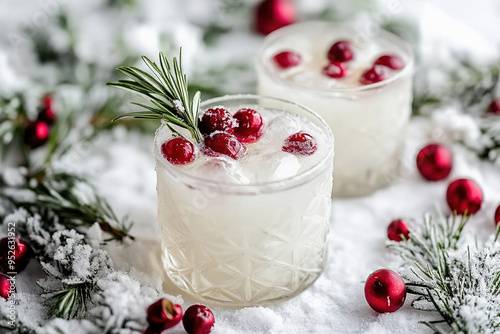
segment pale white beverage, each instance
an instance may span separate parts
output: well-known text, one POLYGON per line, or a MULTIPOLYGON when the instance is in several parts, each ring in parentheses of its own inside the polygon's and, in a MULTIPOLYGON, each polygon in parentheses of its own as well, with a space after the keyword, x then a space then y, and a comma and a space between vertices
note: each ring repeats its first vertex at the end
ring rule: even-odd
POLYGON ((203 153, 203 147, 198 147, 194 161, 184 165, 172 165, 162 156, 161 145, 173 136, 165 124, 158 129, 155 138, 159 222, 162 244, 162 253, 166 273, 176 286, 206 303, 235 307, 264 305, 295 296, 315 281, 323 270, 327 257, 327 241, 331 204, 333 152, 333 136, 327 124, 310 110, 299 105, 281 100, 250 95, 219 97, 202 103, 201 112, 209 107, 222 106, 234 115, 240 108, 252 108, 261 114, 265 129, 259 140, 246 146, 247 153, 237 160, 226 156, 208 156, 203 153), (306 132, 315 138, 316 151, 309 155, 294 155, 283 150, 283 145, 289 136, 298 132, 306 132))
POLYGON ((387 32, 382 31, 368 38, 363 30, 350 25, 321 22, 306 22, 285 27, 269 35, 262 46, 257 59, 258 94, 293 100, 308 107, 325 119, 332 129, 336 140, 336 155, 334 173, 334 196, 343 197, 365 195, 388 184, 397 177, 399 171, 402 147, 408 122, 411 114, 413 59, 412 53, 407 44, 397 37, 387 32), (333 61, 329 57, 329 51, 333 44, 340 41, 348 41, 351 45, 353 54, 352 59, 341 61, 341 69, 333 68, 344 73, 333 72, 333 77, 326 75, 323 69, 333 61), (287 68, 277 66, 274 56, 284 51, 291 51, 300 58, 296 65, 287 68), (373 64, 382 55, 396 56, 400 62, 397 69, 373 64), (364 73, 375 67, 381 74, 380 81, 363 81, 364 73))

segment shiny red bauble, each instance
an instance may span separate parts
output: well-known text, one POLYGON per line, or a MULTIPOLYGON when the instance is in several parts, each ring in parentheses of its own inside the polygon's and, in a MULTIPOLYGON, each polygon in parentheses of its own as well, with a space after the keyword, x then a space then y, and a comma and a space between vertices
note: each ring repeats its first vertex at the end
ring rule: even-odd
POLYGON ((380 313, 394 312, 403 306, 406 298, 406 286, 403 280, 396 272, 386 269, 381 269, 370 274, 366 281, 364 291, 366 300, 372 309, 380 313))
POLYGON ((162 144, 161 149, 162 155, 172 164, 177 165, 181 165, 189 163, 195 160, 195 150, 194 146, 191 142, 184 138, 180 137, 176 137, 169 140, 162 144))
POLYGON ((28 244, 24 241, 17 237, 9 238, 11 237, 5 237, 0 240, 0 272, 10 275, 19 273, 25 269, 29 262, 32 255, 32 251, 28 244))
POLYGON ((188 334, 207 334, 211 332, 215 322, 214 316, 212 312, 206 307, 202 305, 191 305, 186 311, 182 320, 184 328, 188 334))
POLYGON ((448 177, 452 169, 453 163, 452 152, 446 147, 439 144, 429 144, 421 149, 418 154, 416 159, 417 167, 421 175, 426 179, 430 181, 438 181, 448 177))
POLYGON ((48 140, 50 133, 49 126, 45 122, 39 121, 33 121, 28 124, 25 129, 24 136, 24 141, 26 145, 32 149, 34 149, 44 145, 48 140))
POLYGON ((296 11, 294 6, 289 0, 264 0, 256 7, 254 24, 257 31, 262 34, 266 35, 282 27, 295 23, 296 19, 296 11))
POLYGON ((173 303, 166 298, 162 298, 157 301, 149 306, 147 310, 147 319, 149 326, 144 333, 149 334, 161 333, 162 331, 172 327, 178 324, 182 319, 183 314, 181 306, 173 303))
POLYGON ((446 195, 447 202, 451 210, 460 215, 465 214, 471 215, 479 211, 481 207, 483 199, 483 194, 480 186, 474 181, 467 179, 458 179, 449 184, 446 195))
POLYGON ((387 231, 388 239, 399 242, 404 240, 408 240, 410 238, 410 234, 408 228, 408 226, 406 222, 400 219, 396 219, 391 222, 388 226, 387 231))
POLYGON ((258 140, 261 136, 264 131, 264 126, 262 116, 255 110, 247 108, 242 108, 236 112, 233 116, 237 124, 234 130, 234 134, 240 142, 245 143, 252 143, 258 140))

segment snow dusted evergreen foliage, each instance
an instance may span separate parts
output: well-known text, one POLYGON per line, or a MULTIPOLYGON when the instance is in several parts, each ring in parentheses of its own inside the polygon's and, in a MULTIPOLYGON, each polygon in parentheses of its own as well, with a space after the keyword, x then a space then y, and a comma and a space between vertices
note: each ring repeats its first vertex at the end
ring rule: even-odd
POLYGON ((411 304, 415 309, 438 312, 440 319, 427 321, 424 323, 437 333, 495 333, 500 330, 500 241, 498 240, 500 228, 491 240, 482 245, 466 243, 462 236, 462 232, 467 220, 466 216, 462 218, 454 217, 446 218, 439 215, 426 215, 422 224, 412 227, 409 240, 401 242, 391 242, 388 247, 401 256, 405 263, 402 269, 407 282, 408 292, 420 296, 411 304), (441 325, 446 323, 449 327, 441 325))

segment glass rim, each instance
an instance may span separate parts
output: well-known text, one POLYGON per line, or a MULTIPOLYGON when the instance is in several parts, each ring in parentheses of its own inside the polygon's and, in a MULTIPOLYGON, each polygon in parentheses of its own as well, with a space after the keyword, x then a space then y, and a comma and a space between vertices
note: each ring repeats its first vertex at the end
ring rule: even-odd
POLYGON ((392 83, 405 76, 412 71, 414 64, 414 55, 410 45, 398 36, 381 28, 379 30, 375 36, 369 38, 380 37, 391 42, 405 51, 408 57, 408 61, 402 69, 390 78, 379 82, 365 85, 348 87, 334 87, 328 88, 304 86, 295 82, 281 79, 279 76, 273 74, 267 67, 265 63, 264 54, 268 47, 278 40, 282 35, 287 35, 292 31, 305 27, 318 25, 329 26, 333 28, 348 28, 355 29, 355 24, 324 21, 307 21, 293 24, 283 27, 273 32, 266 36, 257 54, 256 64, 257 70, 261 70, 263 74, 274 82, 285 86, 297 89, 319 92, 330 95, 334 95, 337 93, 353 93, 369 91, 384 87, 392 83))
MULTIPOLYGON (((334 156, 334 136, 331 129, 323 118, 309 108, 297 103, 283 99, 255 94, 231 94, 209 99, 202 102, 200 108, 212 104, 221 103, 225 101, 232 101, 248 99, 275 101, 291 105, 299 108, 303 110, 309 115, 315 118, 321 126, 316 124, 327 138, 328 149, 325 155, 316 163, 308 169, 297 174, 283 179, 258 183, 242 184, 237 184, 200 177, 180 170, 173 165, 167 162, 163 157, 159 149, 160 145, 157 141, 159 131, 162 131, 167 125, 163 122, 156 131, 154 139, 154 152, 156 161, 173 176, 179 179, 190 181, 190 184, 199 184, 221 190, 225 193, 243 194, 264 193, 293 188, 309 181, 321 173, 329 165, 328 161, 334 156)), ((333 164, 329 167, 333 170, 333 164)))

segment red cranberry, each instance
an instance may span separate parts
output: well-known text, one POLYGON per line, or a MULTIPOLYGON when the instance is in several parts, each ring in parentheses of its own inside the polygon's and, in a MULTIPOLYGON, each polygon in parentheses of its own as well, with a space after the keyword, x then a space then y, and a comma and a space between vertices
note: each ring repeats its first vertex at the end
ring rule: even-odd
POLYGON ((300 65, 302 61, 302 59, 300 55, 294 52, 290 51, 284 51, 277 54, 273 57, 274 62, 279 68, 284 69, 300 65))
POLYGON ((24 138, 26 145, 33 149, 37 148, 45 144, 48 140, 50 132, 49 128, 47 124, 41 121, 33 121, 28 124, 25 129, 24 138))
POLYGON ((149 324, 148 329, 143 333, 151 334, 156 333, 160 333, 164 330, 172 327, 178 324, 182 319, 183 314, 181 306, 177 304, 174 304, 166 298, 162 298, 157 301, 149 306, 147 310, 147 320, 149 324))
POLYGON ((387 231, 388 239, 399 242, 403 240, 408 240, 410 236, 410 235, 406 222, 400 219, 396 219, 398 220, 393 220, 388 226, 387 231))
POLYGON ((328 52, 328 59, 332 62, 343 62, 347 61, 352 60, 354 55, 351 44, 349 41, 344 40, 336 42, 332 45, 328 52))
POLYGON ((205 148, 204 153, 209 156, 218 156, 225 155, 235 159, 242 157, 246 154, 247 150, 245 146, 233 135, 228 133, 222 132, 215 132, 205 139, 205 148))
POLYGON ((396 70, 402 69, 405 65, 403 61, 399 56, 395 55, 383 55, 378 58, 374 63, 374 65, 378 65, 385 66, 391 69, 396 70))
POLYGON ((56 117, 53 106, 53 99, 51 95, 45 95, 42 100, 42 108, 38 114, 37 120, 45 123, 48 125, 53 125, 56 117))
POLYGON ((206 136, 216 131, 221 131, 229 133, 234 133, 234 120, 230 112, 224 108, 220 107, 214 107, 206 110, 203 115, 199 124, 199 128, 201 133, 206 136))
POLYGON ((348 73, 347 69, 342 62, 332 62, 324 67, 322 71, 324 75, 325 75, 331 78, 335 78, 337 79, 342 78, 348 75, 348 73))
POLYGON ((8 300, 11 295, 11 294, 15 292, 15 285, 13 285, 11 280, 6 276, 2 274, 0 274, 0 296, 2 297, 6 300, 8 300))
POLYGON ((192 162, 195 158, 195 150, 194 146, 191 142, 184 138, 180 137, 176 137, 169 140, 162 144, 161 149, 162 155, 172 164, 177 165, 181 165, 186 164, 192 162))
POLYGON ((15 273, 19 273, 25 269, 29 262, 32 255, 32 251, 28 244, 24 241, 17 237, 11 238, 5 237, 0 240, 0 271, 6 274, 15 273), (14 263, 9 263, 10 258, 12 255, 11 251, 15 252, 14 253, 14 263))
POLYGON ((424 178, 430 181, 438 181, 447 177, 451 173, 453 162, 452 155, 449 149, 444 146, 437 144, 429 144, 420 150, 416 159, 418 170, 424 178))
POLYGON ((261 115, 256 111, 252 109, 246 108, 241 108, 233 117, 237 120, 237 125, 235 129, 235 135, 241 143, 252 143, 258 140, 262 134, 264 129, 263 122, 261 115))
POLYGON ((490 104, 488 108, 488 112, 493 114, 500 115, 500 99, 494 99, 490 104))
POLYGON ((385 80, 385 76, 383 72, 379 66, 374 66, 363 73, 360 79, 360 83, 364 85, 371 84, 385 80))
POLYGON ((215 322, 214 316, 212 312, 206 307, 202 305, 191 305, 186 311, 182 320, 184 328, 188 334, 207 334, 211 332, 215 322))
POLYGON ((495 222, 497 225, 500 224, 500 204, 496 210, 495 215, 495 222))
POLYGON ((460 215, 467 213, 469 215, 474 214, 479 211, 482 205, 483 195, 482 191, 479 185, 473 181, 468 179, 459 179, 450 183, 447 190, 446 198, 450 209, 460 215))
POLYGON ((403 306, 406 298, 406 287, 404 281, 396 272, 386 269, 380 269, 369 275, 365 284, 365 298, 372 309, 380 313, 390 312, 394 312, 403 306))
POLYGON ((258 32, 264 35, 266 35, 280 28, 295 22, 296 18, 295 6, 287 0, 264 0, 256 7, 255 16, 255 27, 258 32))
POLYGON ((282 150, 286 152, 298 155, 312 155, 317 149, 317 145, 315 140, 310 134, 303 132, 299 132, 292 135, 287 138, 283 147, 282 150))

